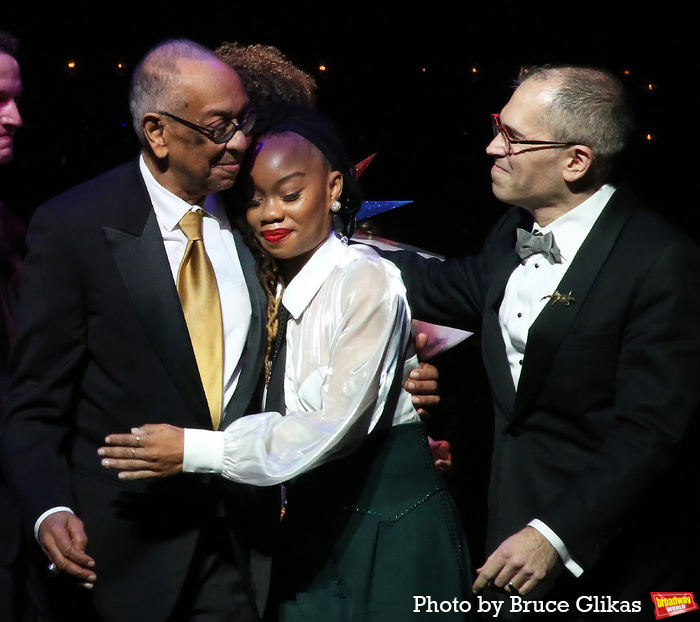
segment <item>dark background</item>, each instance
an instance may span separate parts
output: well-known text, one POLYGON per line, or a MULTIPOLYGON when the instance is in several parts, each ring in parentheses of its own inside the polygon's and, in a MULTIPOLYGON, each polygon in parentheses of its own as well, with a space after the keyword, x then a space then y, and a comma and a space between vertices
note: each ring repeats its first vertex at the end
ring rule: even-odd
POLYGON ((444 2, 423 3, 412 9, 380 2, 231 2, 94 3, 87 9, 68 3, 25 2, 21 7, 4 2, 0 28, 14 32, 22 40, 21 61, 26 94, 22 106, 25 126, 18 135, 16 162, 0 170, 0 186, 4 201, 26 216, 42 201, 133 156, 138 151, 128 117, 127 94, 131 70, 147 50, 165 37, 186 37, 214 47, 225 41, 273 44, 319 81, 319 106, 336 120, 356 160, 378 153, 363 179, 366 198, 377 200, 413 200, 413 204, 375 220, 383 233, 443 254, 458 254, 476 247, 503 208, 490 194, 489 159, 483 152, 491 137, 489 113, 499 111, 506 101, 520 65, 569 61, 602 66, 623 77, 635 101, 638 128, 627 165, 630 181, 656 206, 684 226, 696 218, 688 197, 697 159, 693 119, 698 55, 689 15, 672 3, 578 3, 575 11, 563 2, 490 3, 444 2))
MULTIPOLYGON (((362 179, 367 200, 413 200, 411 204, 375 218, 372 224, 381 235, 449 256, 477 251, 491 225, 505 208, 490 195, 490 160, 483 151, 492 137, 489 115, 504 106, 520 66, 543 63, 573 62, 605 67, 625 80, 636 107, 637 130, 623 168, 628 181, 657 209, 686 229, 697 224, 697 201, 694 196, 697 173, 696 81, 698 56, 691 17, 675 3, 587 3, 541 2, 499 3, 443 2, 421 3, 415 6, 370 2, 227 2, 95 3, 88 9, 66 3, 2 3, 0 26, 22 39, 20 59, 25 90, 22 108, 25 125, 16 138, 16 161, 0 169, 0 198, 27 221, 37 205, 63 190, 133 157, 138 152, 127 108, 128 82, 134 66, 149 48, 167 37, 187 37, 213 47, 225 41, 273 44, 319 81, 319 107, 336 120, 356 161, 378 153, 362 179)), ((481 542, 489 447, 489 398, 475 338, 438 359, 443 386, 443 406, 435 411, 430 425, 435 435, 452 440, 456 466, 448 476, 466 521, 477 564, 482 560, 481 542)))

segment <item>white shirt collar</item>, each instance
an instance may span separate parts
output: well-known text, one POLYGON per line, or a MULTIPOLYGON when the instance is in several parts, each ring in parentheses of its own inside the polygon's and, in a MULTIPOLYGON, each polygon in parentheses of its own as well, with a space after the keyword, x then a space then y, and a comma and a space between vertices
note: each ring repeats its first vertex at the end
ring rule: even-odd
POLYGON ((544 233, 552 232, 557 245, 562 253, 562 259, 565 264, 571 262, 585 239, 590 232, 615 190, 614 186, 605 184, 589 198, 575 208, 553 221, 545 227, 541 227, 534 223, 533 228, 544 233))
MULTIPOLYGON (((148 168, 142 154, 139 158, 139 167, 158 220, 166 230, 173 231, 186 212, 196 207, 184 201, 159 183, 148 168)), ((202 209, 209 215, 221 222, 228 222, 217 195, 213 194, 206 197, 202 209)))
POLYGON ((345 253, 347 248, 335 235, 332 230, 330 234, 323 244, 312 256, 287 286, 283 296, 283 303, 294 319, 298 320, 322 285, 338 264, 341 258, 345 253))

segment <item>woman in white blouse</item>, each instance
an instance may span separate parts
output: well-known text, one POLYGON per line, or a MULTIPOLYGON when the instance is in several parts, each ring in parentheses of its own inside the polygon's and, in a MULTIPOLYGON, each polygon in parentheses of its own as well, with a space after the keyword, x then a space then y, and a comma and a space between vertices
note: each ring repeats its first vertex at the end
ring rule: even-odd
POLYGON ((454 504, 435 468, 424 429, 403 383, 416 364, 404 287, 397 269, 367 246, 347 244, 361 200, 352 165, 331 125, 312 109, 285 107, 258 118, 256 142, 250 150, 246 215, 262 281, 268 293, 269 337, 264 412, 240 418, 222 431, 191 430, 149 425, 137 430, 141 446, 162 457, 163 468, 107 459, 105 466, 123 469, 122 477, 133 477, 157 471, 214 473, 234 481, 259 486, 282 486, 287 499, 275 560, 272 595, 281 620, 385 620, 410 618, 433 602, 460 603, 444 614, 462 620, 470 606, 468 553, 454 504))

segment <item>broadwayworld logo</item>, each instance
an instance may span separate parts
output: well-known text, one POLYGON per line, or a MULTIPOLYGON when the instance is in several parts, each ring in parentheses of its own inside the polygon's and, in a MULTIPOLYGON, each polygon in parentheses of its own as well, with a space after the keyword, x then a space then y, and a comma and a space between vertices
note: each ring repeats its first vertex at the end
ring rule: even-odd
POLYGON ((679 592, 663 593, 651 592, 651 598, 655 608, 655 616, 657 620, 666 618, 698 609, 698 605, 695 601, 693 592, 679 592))

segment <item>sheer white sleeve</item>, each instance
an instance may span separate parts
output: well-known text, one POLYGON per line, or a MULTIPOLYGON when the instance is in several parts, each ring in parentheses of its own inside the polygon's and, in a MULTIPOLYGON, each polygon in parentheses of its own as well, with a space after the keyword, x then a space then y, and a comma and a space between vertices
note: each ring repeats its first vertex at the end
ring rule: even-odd
MULTIPOLYGON (((410 326, 403 285, 398 276, 380 259, 363 259, 332 273, 315 294, 298 320, 290 320, 287 337, 287 360, 285 371, 286 416, 270 412, 242 417, 224 430, 224 453, 222 474, 231 480, 259 485, 269 485, 283 482, 314 467, 351 452, 381 422, 388 426, 396 421, 396 400, 389 400, 393 381, 401 383, 406 369, 411 366, 404 358, 411 341, 410 326)), ((408 420, 417 417, 412 408, 399 409, 398 416, 408 420)))

